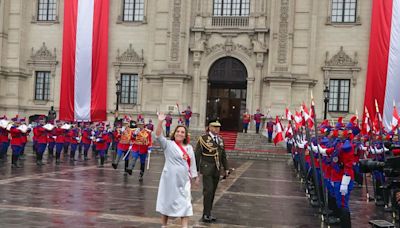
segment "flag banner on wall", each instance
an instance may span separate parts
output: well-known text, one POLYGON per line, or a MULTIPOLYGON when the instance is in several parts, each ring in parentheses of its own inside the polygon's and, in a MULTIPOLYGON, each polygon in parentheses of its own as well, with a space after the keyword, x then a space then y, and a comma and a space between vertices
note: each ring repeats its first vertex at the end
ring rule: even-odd
POLYGON ((391 125, 393 110, 393 101, 399 108, 400 98, 400 12, 400 0, 373 0, 371 23, 370 41, 369 54, 365 95, 364 106, 367 107, 372 119, 376 115, 375 100, 376 98, 379 108, 379 112, 382 113, 383 121, 383 125, 387 130, 391 130, 391 125))
POLYGON ((109 0, 69 0, 64 2, 64 18, 63 37, 61 85, 60 104, 60 119, 70 121, 76 120, 85 121, 102 121, 106 119, 107 79, 108 53, 108 29, 109 7, 109 0))

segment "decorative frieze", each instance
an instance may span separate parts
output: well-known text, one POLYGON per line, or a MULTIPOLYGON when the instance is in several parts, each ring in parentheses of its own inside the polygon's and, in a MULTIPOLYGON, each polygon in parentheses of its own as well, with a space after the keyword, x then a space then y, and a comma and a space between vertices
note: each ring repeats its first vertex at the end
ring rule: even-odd
POLYGON ((171 53, 170 57, 171 61, 178 61, 179 59, 180 34, 181 14, 181 0, 174 0, 173 7, 173 18, 172 22, 171 39, 171 53))
POLYGON ((355 66, 358 64, 358 60, 357 59, 358 55, 356 51, 354 54, 354 59, 353 59, 343 51, 343 46, 341 46, 339 52, 336 54, 330 59, 328 59, 329 55, 329 52, 326 52, 326 56, 325 65, 328 66, 355 66))
POLYGON ((32 46, 31 53, 31 60, 34 61, 55 61, 56 59, 56 48, 54 48, 54 54, 50 52, 50 51, 47 47, 44 41, 42 45, 40 48, 40 49, 35 52, 34 48, 32 46))
POLYGON ((287 57, 288 37, 288 28, 289 8, 289 0, 281 0, 280 17, 279 27, 278 42, 278 62, 279 64, 283 64, 287 62, 287 57))
POLYGON ((117 62, 121 62, 136 63, 143 63, 144 61, 143 54, 143 50, 142 48, 142 52, 140 57, 134 49, 133 50, 132 44, 130 44, 128 49, 120 55, 119 52, 120 54, 119 48, 117 51, 117 56, 116 58, 117 62))

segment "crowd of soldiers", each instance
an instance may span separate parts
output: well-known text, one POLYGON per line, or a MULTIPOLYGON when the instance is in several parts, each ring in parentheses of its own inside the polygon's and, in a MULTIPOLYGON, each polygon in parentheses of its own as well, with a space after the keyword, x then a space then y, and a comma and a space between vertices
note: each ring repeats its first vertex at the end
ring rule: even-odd
POLYGON ((47 150, 47 163, 54 163, 58 166, 61 162, 61 155, 68 158, 70 162, 74 162, 78 159, 85 161, 90 160, 89 151, 91 148, 93 154, 91 157, 97 159, 99 167, 104 167, 105 162, 109 157, 109 151, 112 147, 117 153, 116 159, 112 162, 115 169, 122 156, 126 162, 125 169, 125 174, 132 174, 132 170, 137 158, 140 157, 141 163, 141 180, 144 172, 144 162, 152 147, 151 133, 154 127, 150 118, 146 125, 142 115, 139 115, 136 121, 126 116, 112 126, 103 122, 68 122, 57 120, 53 120, 43 115, 38 117, 34 122, 27 123, 26 118, 21 118, 17 116, 9 120, 6 116, 0 117, 0 165, 6 165, 9 158, 8 152, 11 147, 11 168, 21 168, 25 158, 25 148, 29 138, 32 142, 32 149, 36 158, 36 163, 38 167, 44 165, 43 158, 47 150))
POLYGON ((375 200, 376 206, 383 206, 388 210, 398 211, 398 202, 396 198, 400 193, 395 194, 398 189, 387 189, 389 177, 385 176, 383 167, 387 158, 392 158, 400 155, 398 134, 394 134, 396 131, 385 132, 383 128, 375 131, 372 129, 362 130, 355 117, 345 125, 340 117, 337 123, 330 123, 327 119, 314 129, 310 130, 306 125, 296 127, 290 121, 288 127, 293 129, 285 132, 288 152, 292 154, 294 167, 305 186, 305 192, 309 199, 312 206, 319 207, 324 222, 328 224, 339 224, 343 227, 351 227, 351 221, 349 203, 350 195, 353 189, 365 186, 368 200, 375 200), (377 161, 370 171, 363 161, 377 161), (370 195, 368 191, 368 185, 373 187, 374 192, 370 195))

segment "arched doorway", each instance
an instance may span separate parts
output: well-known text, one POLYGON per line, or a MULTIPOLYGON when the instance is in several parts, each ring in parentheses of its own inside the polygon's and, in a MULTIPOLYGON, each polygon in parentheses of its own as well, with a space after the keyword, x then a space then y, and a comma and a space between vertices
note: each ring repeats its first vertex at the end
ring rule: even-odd
POLYGON ((206 115, 207 121, 210 119, 219 119, 222 124, 222 130, 242 131, 241 116, 245 112, 246 106, 247 71, 243 63, 237 59, 232 57, 225 57, 217 60, 211 67, 209 72, 208 83, 207 106, 206 115))

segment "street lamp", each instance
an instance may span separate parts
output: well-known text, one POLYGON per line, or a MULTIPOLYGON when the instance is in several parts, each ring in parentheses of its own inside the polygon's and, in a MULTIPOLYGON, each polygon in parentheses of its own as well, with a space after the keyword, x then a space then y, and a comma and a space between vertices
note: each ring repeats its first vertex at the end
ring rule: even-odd
POLYGON ((116 103, 116 111, 120 110, 119 109, 119 104, 121 92, 121 84, 120 80, 118 80, 115 85, 116 85, 116 100, 117 98, 116 103))
POLYGON ((324 113, 324 119, 327 119, 327 106, 329 102, 329 95, 330 91, 328 87, 327 85, 323 91, 324 95, 324 106, 325 104, 324 113))
POLYGON ((118 118, 119 104, 121 92, 121 84, 120 80, 118 80, 115 85, 116 85, 116 102, 115 117, 115 124, 118 120, 118 118))

